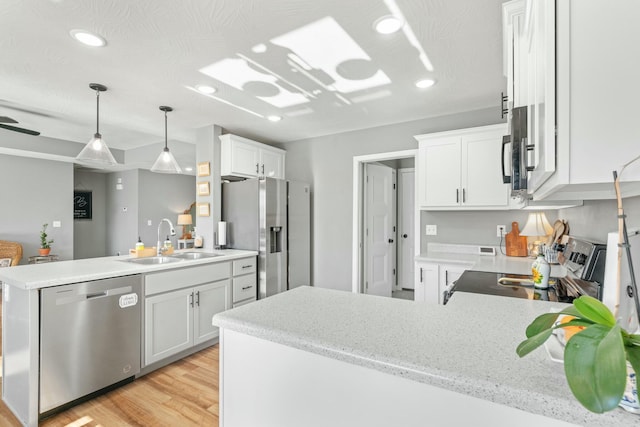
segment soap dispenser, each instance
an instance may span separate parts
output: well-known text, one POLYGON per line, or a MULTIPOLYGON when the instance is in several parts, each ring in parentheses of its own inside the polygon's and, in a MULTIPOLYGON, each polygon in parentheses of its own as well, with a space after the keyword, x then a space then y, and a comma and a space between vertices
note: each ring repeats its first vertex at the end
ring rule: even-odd
POLYGON ((135 246, 135 249, 138 251, 144 250, 145 247, 143 242, 141 240, 140 235, 138 239, 138 240, 135 246))
POLYGON ((550 264, 546 260, 544 256, 544 251, 542 246, 540 246, 537 258, 535 260, 532 265, 532 271, 534 287, 540 289, 547 289, 549 286, 550 264))
POLYGON ((165 250, 170 250, 172 248, 172 244, 171 240, 170 240, 168 235, 167 235, 163 245, 165 250))

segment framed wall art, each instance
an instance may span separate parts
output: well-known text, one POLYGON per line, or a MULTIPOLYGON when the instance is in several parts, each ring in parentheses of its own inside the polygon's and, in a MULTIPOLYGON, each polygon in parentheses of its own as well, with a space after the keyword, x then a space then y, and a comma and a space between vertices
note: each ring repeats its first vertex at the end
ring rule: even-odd
POLYGON ((197 165, 197 175, 200 176, 209 176, 210 174, 210 163, 208 162, 199 162, 197 165))
POLYGON ((206 196, 210 195, 210 183, 207 181, 197 182, 197 195, 200 196, 206 196))
POLYGON ((197 203, 197 215, 200 217, 206 217, 210 216, 210 207, 209 203, 197 203))

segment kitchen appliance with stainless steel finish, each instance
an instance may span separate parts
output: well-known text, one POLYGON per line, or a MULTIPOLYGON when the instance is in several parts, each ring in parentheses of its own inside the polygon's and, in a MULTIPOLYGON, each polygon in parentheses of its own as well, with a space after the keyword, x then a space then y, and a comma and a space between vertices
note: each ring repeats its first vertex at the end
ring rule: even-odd
POLYGON ((261 178, 222 183, 222 219, 227 222, 228 232, 227 247, 231 248, 258 251, 258 298, 264 298, 297 286, 310 285, 310 196, 309 185, 271 178, 261 178), (289 263, 289 258, 295 261, 289 263))
POLYGON ((40 292, 41 308, 39 413, 42 417, 77 403, 87 397, 133 379, 140 370, 141 340, 141 305, 142 275, 133 275, 45 288, 40 292))
POLYGON ((531 276, 502 273, 466 270, 447 292, 443 301, 448 301, 455 292, 466 292, 510 297, 563 302, 569 303, 580 296, 587 295, 602 300, 606 254, 606 245, 572 237, 569 237, 563 253, 557 257, 567 270, 565 277, 550 278, 551 287, 547 290, 535 289, 531 276))
POLYGON ((527 106, 513 108, 512 112, 511 127, 511 134, 503 139, 502 150, 502 167, 503 183, 511 183, 511 195, 525 197, 527 193, 528 172, 533 169, 528 164, 533 164, 532 160, 533 146, 528 143, 529 139, 527 134, 528 130, 527 117, 527 106), (507 175, 505 169, 505 151, 508 146, 510 150, 509 162, 511 175, 507 175))

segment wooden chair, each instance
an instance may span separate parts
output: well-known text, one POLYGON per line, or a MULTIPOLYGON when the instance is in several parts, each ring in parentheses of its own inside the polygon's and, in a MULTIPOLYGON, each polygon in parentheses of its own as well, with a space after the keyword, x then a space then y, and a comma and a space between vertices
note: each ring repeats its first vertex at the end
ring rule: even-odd
POLYGON ((16 242, 0 240, 0 258, 12 258, 11 265, 12 266, 18 265, 21 259, 23 254, 23 250, 22 245, 16 242))

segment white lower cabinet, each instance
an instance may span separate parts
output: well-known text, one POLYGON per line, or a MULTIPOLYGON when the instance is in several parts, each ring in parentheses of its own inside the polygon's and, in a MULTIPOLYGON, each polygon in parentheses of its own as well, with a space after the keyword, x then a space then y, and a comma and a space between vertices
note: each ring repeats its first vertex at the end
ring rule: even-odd
POLYGON ((231 308, 231 281, 228 279, 191 288, 183 289, 145 298, 145 366, 153 363, 208 340, 218 337, 219 333, 218 328, 212 325, 213 315, 231 308))
POLYGON ((443 304, 444 295, 465 270, 471 268, 472 264, 445 264, 430 262, 416 261, 416 276, 415 301, 439 304, 443 304))
POLYGON ((206 264, 149 274, 145 275, 144 334, 144 347, 143 366, 147 366, 171 356, 218 337, 219 329, 211 324, 213 316, 242 303, 250 302, 256 299, 256 256, 231 261, 206 264))

